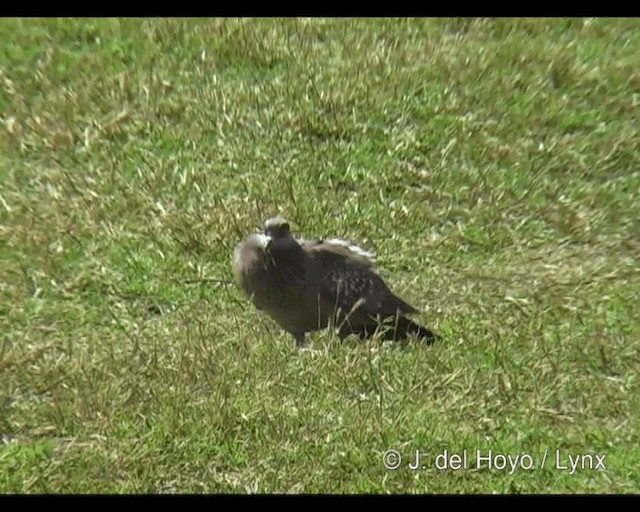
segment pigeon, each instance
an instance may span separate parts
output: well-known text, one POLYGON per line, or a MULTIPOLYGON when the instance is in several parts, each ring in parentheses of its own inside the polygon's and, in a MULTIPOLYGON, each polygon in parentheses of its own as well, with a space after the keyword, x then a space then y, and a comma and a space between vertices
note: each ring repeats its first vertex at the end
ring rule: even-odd
POLYGON ((296 346, 304 346, 307 333, 331 327, 336 329, 341 340, 352 334, 362 339, 370 338, 377 333, 381 339, 398 341, 413 337, 430 344, 439 339, 438 335, 407 317, 408 314, 416 314, 418 310, 394 294, 377 272, 373 254, 349 242, 340 239, 310 240, 293 236, 287 219, 277 216, 265 220, 263 231, 255 233, 237 245, 234 255, 234 271, 239 286, 256 307, 271 317, 280 327, 293 336, 296 346))

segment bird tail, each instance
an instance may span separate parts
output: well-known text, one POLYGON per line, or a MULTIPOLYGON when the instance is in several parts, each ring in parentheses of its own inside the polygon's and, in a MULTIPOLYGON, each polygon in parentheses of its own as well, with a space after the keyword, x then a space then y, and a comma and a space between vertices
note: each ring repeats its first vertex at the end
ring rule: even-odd
POLYGON ((405 316, 399 316, 396 323, 387 330, 384 335, 384 339, 396 341, 403 340, 411 336, 415 337, 427 344, 431 344, 440 339, 440 336, 429 329, 417 323, 405 316))

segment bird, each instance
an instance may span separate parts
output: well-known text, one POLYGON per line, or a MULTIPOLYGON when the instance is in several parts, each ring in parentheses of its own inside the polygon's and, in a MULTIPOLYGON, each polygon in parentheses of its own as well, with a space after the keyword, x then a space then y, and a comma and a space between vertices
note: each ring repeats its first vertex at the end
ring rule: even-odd
POLYGON ((284 330, 294 337, 296 347, 307 346, 306 334, 329 327, 335 327, 341 340, 352 334, 361 339, 371 338, 377 332, 382 340, 400 341, 413 336, 429 344, 440 338, 437 334, 409 318, 407 314, 416 314, 418 310, 394 294, 378 273, 373 254, 352 243, 337 238, 309 240, 292 235, 289 222, 280 215, 265 220, 262 231, 254 233, 236 246, 234 253, 234 271, 237 283, 256 308, 267 314, 284 330))

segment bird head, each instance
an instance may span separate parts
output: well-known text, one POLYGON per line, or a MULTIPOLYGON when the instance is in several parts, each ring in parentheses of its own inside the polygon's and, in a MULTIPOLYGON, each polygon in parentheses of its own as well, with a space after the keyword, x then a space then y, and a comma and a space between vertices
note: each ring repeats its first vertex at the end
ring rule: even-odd
POLYGON ((279 216, 278 216, 267 219, 264 223, 264 235, 268 240, 265 247, 265 252, 270 253, 283 251, 287 251, 292 249, 299 248, 299 244, 294 238, 290 230, 290 226, 287 220, 279 216))
POLYGON ((275 216, 264 221, 264 234, 272 238, 272 239, 285 237, 290 236, 290 226, 287 220, 279 216, 275 216))

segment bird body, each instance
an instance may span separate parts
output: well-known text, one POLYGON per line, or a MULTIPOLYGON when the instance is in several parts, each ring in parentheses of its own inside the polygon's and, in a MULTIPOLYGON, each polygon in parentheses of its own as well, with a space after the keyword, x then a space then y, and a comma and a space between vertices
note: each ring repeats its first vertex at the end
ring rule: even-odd
POLYGON ((265 221, 264 233, 255 233, 236 247, 234 267, 237 280, 246 295, 251 298, 256 307, 272 317, 280 326, 294 337, 298 345, 303 345, 306 333, 332 326, 336 326, 341 339, 353 333, 362 338, 370 337, 383 326, 389 327, 380 334, 385 339, 402 339, 412 334, 431 343, 437 337, 432 332, 409 319, 406 314, 417 313, 416 309, 392 293, 377 272, 372 254, 348 242, 337 239, 308 241, 294 238, 286 221, 279 216, 265 221))

